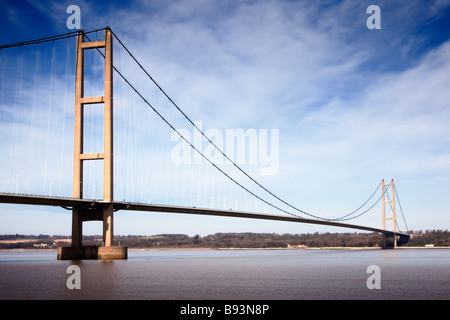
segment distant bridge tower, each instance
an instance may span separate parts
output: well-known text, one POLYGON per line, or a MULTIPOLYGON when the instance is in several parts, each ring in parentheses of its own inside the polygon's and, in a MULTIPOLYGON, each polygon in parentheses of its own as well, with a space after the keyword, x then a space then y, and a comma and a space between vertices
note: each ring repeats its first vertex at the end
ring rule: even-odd
POLYGON ((105 29, 105 40, 89 42, 84 42, 84 33, 80 31, 77 37, 76 62, 75 105, 74 146, 73 187, 73 198, 83 199, 83 161, 98 160, 103 160, 103 200, 101 205, 90 208, 72 208, 72 247, 64 248, 66 252, 65 258, 105 258, 126 258, 127 253, 126 248, 113 247, 113 214, 114 210, 113 199, 113 56, 112 33, 110 28, 105 29), (87 154, 83 152, 83 138, 84 106, 90 104, 100 104, 104 104, 104 145, 103 152, 87 154), (104 72, 104 95, 99 97, 84 97, 84 50, 104 48, 105 67, 104 72), (103 247, 96 249, 90 249, 82 247, 82 222, 95 220, 103 221, 103 247), (105 257, 105 253, 110 255, 105 257))
MULTIPOLYGON (((383 230, 386 230, 386 220, 392 220, 392 230, 395 234, 396 230, 396 225, 395 204, 395 186, 393 178, 390 183, 385 183, 383 179, 382 184, 382 201, 383 223, 383 230), (392 197, 390 200, 386 200, 386 186, 391 186, 392 192, 392 197), (392 208, 392 216, 388 217, 386 217, 386 203, 390 203, 392 208)), ((395 235, 393 241, 393 246, 396 247, 397 245, 397 238, 395 235)))

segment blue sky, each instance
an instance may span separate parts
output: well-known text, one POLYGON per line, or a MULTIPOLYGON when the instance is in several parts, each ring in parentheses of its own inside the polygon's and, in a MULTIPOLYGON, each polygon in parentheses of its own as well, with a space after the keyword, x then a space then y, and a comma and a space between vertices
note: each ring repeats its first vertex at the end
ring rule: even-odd
MULTIPOLYGON (((67 7, 73 4, 80 6, 82 29, 89 30, 109 26, 192 120, 202 121, 203 129, 279 129, 279 171, 274 175, 260 175, 258 165, 246 166, 258 181, 290 203, 304 210, 331 217, 350 212, 364 202, 381 180, 395 180, 409 229, 447 229, 450 221, 450 147, 448 74, 450 70, 450 1, 223 1, 191 0, 187 1, 4 1, 0 15, 1 44, 66 33, 67 7), (381 30, 370 30, 366 27, 367 7, 374 4, 381 8, 381 30)), ((70 193, 72 156, 70 92, 60 80, 65 77, 63 60, 61 69, 55 70, 53 87, 67 94, 64 98, 55 95, 53 101, 64 100, 64 106, 53 105, 52 121, 65 124, 64 129, 52 125, 51 130, 63 130, 65 139, 54 142, 46 137, 48 129, 8 123, 12 111, 2 104, 1 132, 9 138, 0 142, 9 153, 2 163, 4 187, 15 188, 16 179, 20 179, 20 187, 25 189, 25 174, 11 168, 10 154, 22 154, 10 145, 33 136, 58 151, 63 147, 67 154, 52 166, 50 158, 33 163, 33 170, 45 172, 44 193, 51 178, 54 192, 70 193), (23 130, 30 133, 25 138, 17 134, 23 130), (60 174, 62 162, 66 170, 60 174)), ((297 233, 321 231, 338 232, 347 230, 314 226, 221 218, 125 212, 116 213, 115 233, 122 234, 187 233, 204 235, 216 232, 254 232, 297 233)), ((33 208, 2 205, 0 209, 0 233, 70 234, 70 212, 55 208, 33 208), (29 219, 30 223, 22 224, 23 219, 29 219)), ((145 136, 158 134, 165 139, 157 148, 161 154, 141 152, 135 158, 161 158, 176 145, 170 138, 170 132, 152 115, 141 115, 149 109, 141 105, 130 114, 123 114, 124 121, 116 123, 119 130, 126 130, 128 118, 133 117, 135 139, 118 137, 116 149, 123 152, 128 145, 144 146, 145 136), (149 123, 160 129, 147 134, 140 130, 149 123)), ((132 188, 123 182, 115 194, 143 194, 135 200, 143 201, 158 192, 160 202, 169 197, 169 189, 180 196, 193 183, 180 165, 171 170, 183 178, 184 184, 169 178, 176 187, 163 183, 158 187, 145 182, 169 171, 149 169, 149 162, 141 161, 139 170, 148 171, 152 178, 134 176, 132 188)), ((143 75, 136 72, 123 50, 114 52, 116 64, 141 87, 166 115, 174 117, 175 126, 191 131, 154 89, 148 89, 143 75)), ((139 101, 119 82, 115 97, 118 113, 124 105, 139 101)), ((221 179, 209 181, 210 168, 183 168, 199 172, 205 185, 225 193, 219 186, 221 179)), ((364 219, 367 224, 381 225, 381 206, 377 206, 364 219)), ((96 223, 86 223, 86 233, 100 233, 101 229, 96 223)), ((17 161, 14 167, 26 170, 27 164, 17 161)), ((116 169, 130 175, 129 169, 119 164, 116 169)), ((34 154, 49 154, 35 146, 34 154)), ((232 192, 228 199, 243 197, 232 192)), ((224 201, 215 195, 215 203, 224 201)))

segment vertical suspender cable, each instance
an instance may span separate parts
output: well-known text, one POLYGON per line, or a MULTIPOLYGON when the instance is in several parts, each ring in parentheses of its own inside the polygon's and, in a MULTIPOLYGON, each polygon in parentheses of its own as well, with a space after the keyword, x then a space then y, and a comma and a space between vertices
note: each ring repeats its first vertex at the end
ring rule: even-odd
POLYGON ((67 95, 68 87, 68 79, 70 59, 70 41, 68 38, 66 46, 66 61, 65 70, 64 89, 63 112, 63 119, 61 137, 61 146, 59 164, 59 173, 58 196, 61 196, 62 182, 63 179, 62 174, 63 160, 65 140, 65 131, 66 117, 67 103, 68 93, 67 95))
POLYGON ((25 192, 30 194, 30 186, 32 159, 34 155, 32 150, 35 150, 34 146, 35 136, 33 128, 36 126, 35 120, 40 118, 35 116, 37 106, 38 90, 39 83, 40 57, 41 46, 38 43, 36 53, 35 60, 33 86, 33 99, 31 107, 30 118, 29 133, 29 137, 28 141, 29 145, 27 153, 28 154, 27 158, 26 185, 25 192))
POLYGON ((50 137, 51 120, 53 103, 53 94, 54 78, 56 55, 55 41, 53 41, 52 56, 51 60, 50 83, 50 91, 48 95, 48 100, 49 98, 48 105, 47 125, 46 142, 46 151, 45 156, 44 173, 43 190, 43 194, 46 194, 47 190, 48 168, 49 151, 50 137))
POLYGON ((11 143, 10 150, 10 164, 9 169, 10 167, 9 179, 11 190, 14 190, 14 192, 18 192, 19 186, 18 178, 20 177, 16 176, 17 181, 16 188, 14 188, 14 175, 16 175, 16 147, 18 121, 18 105, 20 102, 20 93, 22 85, 23 61, 23 47, 20 47, 20 50, 17 67, 17 73, 15 93, 15 97, 13 115, 13 126, 11 143))
POLYGON ((0 105, 3 105, 4 90, 5 76, 5 70, 6 64, 5 59, 6 61, 7 51, 5 50, 0 50, 1 56, 0 54, 1 67, 2 71, 1 82, 1 90, 0 101, 0 105))
POLYGON ((1 68, 2 68, 1 87, 1 93, 0 102, 0 106, 3 106, 4 102, 5 81, 6 68, 7 62, 7 50, 0 50, 1 52, 1 58, 0 60, 2 64, 1 68))
POLYGON ((4 101, 5 82, 6 69, 7 63, 7 50, 0 50, 1 52, 1 56, 0 60, 2 64, 1 68, 2 68, 1 86, 1 90, 0 105, 3 105, 4 101))

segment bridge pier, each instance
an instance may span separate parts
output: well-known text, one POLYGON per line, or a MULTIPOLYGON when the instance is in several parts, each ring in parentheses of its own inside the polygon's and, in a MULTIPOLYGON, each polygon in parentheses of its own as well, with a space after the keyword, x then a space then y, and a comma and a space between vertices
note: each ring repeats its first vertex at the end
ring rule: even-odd
POLYGON ((383 237, 383 244, 382 248, 385 249, 393 249, 407 243, 410 239, 409 235, 403 234, 384 234, 383 237))
POLYGON ((103 237, 103 242, 106 247, 109 247, 113 245, 113 205, 111 204, 107 204, 103 206, 103 237))
POLYGON ((72 243, 71 247, 66 247, 58 248, 57 257, 58 260, 69 260, 92 259, 127 259, 127 247, 113 246, 113 216, 114 208, 113 204, 102 204, 104 205, 94 207, 73 209, 72 216, 72 243), (103 242, 104 246, 82 246, 82 226, 84 221, 103 221, 103 242))
POLYGON ((101 247, 93 246, 81 246, 77 247, 62 247, 58 248, 57 255, 57 260, 76 260, 97 259, 101 260, 116 259, 127 259, 127 248, 118 246, 101 247))
POLYGON ((391 235, 385 234, 383 236, 383 244, 382 248, 385 249, 394 249, 396 246, 395 235, 391 235))
POLYGON ((80 216, 81 215, 78 209, 73 209, 72 212, 72 246, 75 247, 81 247, 82 243, 82 222, 83 222, 80 216))

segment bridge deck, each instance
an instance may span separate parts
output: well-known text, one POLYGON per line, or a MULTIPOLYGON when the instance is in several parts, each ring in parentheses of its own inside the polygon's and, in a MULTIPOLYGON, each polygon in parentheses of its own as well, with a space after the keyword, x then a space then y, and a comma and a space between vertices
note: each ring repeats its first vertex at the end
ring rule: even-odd
MULTIPOLYGON (((93 208, 101 206, 105 204, 114 204, 114 210, 144 211, 153 212, 203 215, 259 219, 303 223, 325 225, 362 230, 381 233, 393 236, 394 232, 381 229, 351 224, 334 221, 321 220, 289 216, 265 214, 239 211, 229 210, 222 210, 203 208, 176 206, 150 204, 127 202, 105 202, 101 200, 81 199, 20 194, 0 193, 0 203, 20 204, 29 205, 56 206, 68 209, 75 208, 93 208)), ((397 235, 410 237, 407 234, 396 232, 397 235)))

